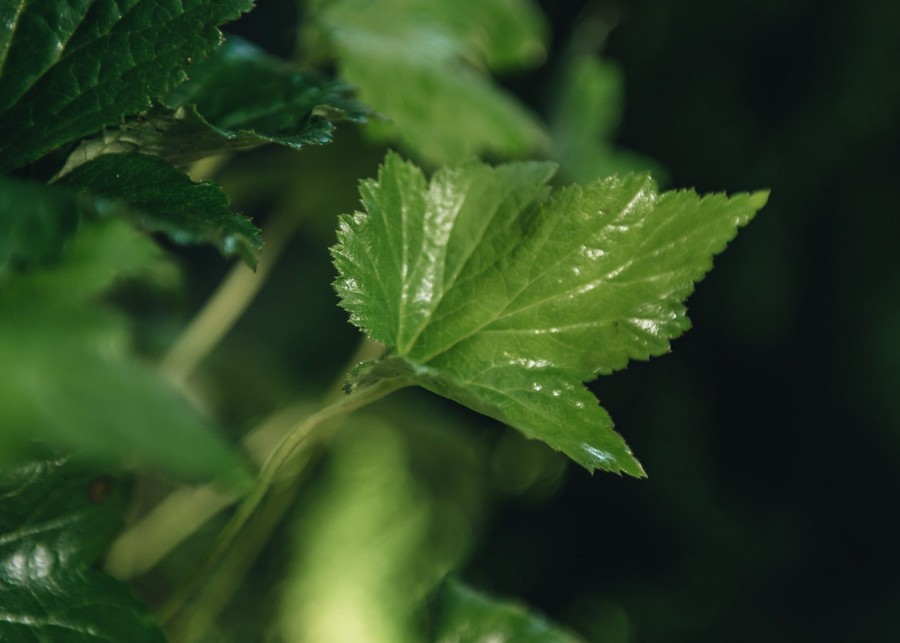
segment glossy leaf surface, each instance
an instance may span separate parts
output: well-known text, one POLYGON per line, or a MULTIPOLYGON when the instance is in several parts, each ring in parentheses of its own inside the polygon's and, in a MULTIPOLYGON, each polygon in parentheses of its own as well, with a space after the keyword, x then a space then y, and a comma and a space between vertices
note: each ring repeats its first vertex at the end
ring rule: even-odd
POLYGON ((107 199, 107 203, 100 203, 100 208, 118 212, 135 220, 145 230, 164 233, 175 242, 183 244, 212 243, 225 255, 239 254, 250 266, 255 266, 255 252, 261 248, 262 242, 259 231, 248 218, 229 209, 229 200, 219 186, 211 182, 195 183, 182 171, 160 158, 142 154, 105 154, 77 167, 63 178, 62 183, 69 187, 80 189, 92 200, 107 199))
POLYGON ((387 127, 382 134, 399 139, 414 152, 432 162, 457 162, 480 152, 522 156, 546 142, 540 123, 512 96, 499 88, 482 72, 486 67, 507 68, 538 62, 543 54, 543 26, 538 10, 526 0, 390 0, 375 3, 362 0, 341 0, 326 4, 314 14, 317 33, 328 42, 344 79, 359 88, 361 100, 386 116, 396 127, 387 127))
POLYGON ((478 163, 438 171, 429 183, 416 167, 389 153, 377 179, 360 185, 365 212, 342 217, 333 256, 340 275, 335 286, 353 322, 392 350, 389 357, 359 368, 357 381, 402 377, 511 425, 561 451, 587 468, 644 474, 607 415, 582 383, 625 366, 630 359, 644 359, 667 352, 670 340, 689 328, 683 301, 712 265, 712 259, 765 202, 766 193, 701 197, 690 191, 659 193, 649 176, 601 179, 584 188, 573 185, 550 194, 547 185, 555 166, 544 163, 513 163, 494 168, 478 163))
POLYGON ((153 261, 158 252, 153 242, 121 221, 83 226, 56 266, 31 269, 8 280, 0 294, 0 362, 15 367, 0 369, 0 460, 22 451, 32 439, 77 449, 94 459, 151 465, 192 478, 219 476, 241 483, 244 474, 238 459, 205 419, 185 402, 158 374, 129 356, 126 321, 89 301, 123 277, 139 273, 153 261))
POLYGON ((63 145, 93 133, 108 125, 119 125, 124 117, 150 108, 152 99, 166 94, 187 76, 185 70, 195 61, 204 60, 222 41, 217 25, 233 19, 252 6, 252 0, 46 0, 39 2, 8 0, 0 5, 0 171, 24 165, 63 145))
POLYGON ((130 641, 137 643, 162 643, 165 638, 145 607, 132 594, 127 586, 91 568, 104 551, 120 526, 126 498, 126 482, 119 477, 84 467, 63 458, 29 462, 14 469, 0 470, 0 640, 9 641, 99 642, 130 641))
POLYGON ((444 585, 435 605, 438 615, 433 639, 434 643, 554 643, 578 643, 579 639, 521 605, 511 601, 499 600, 476 591, 458 581, 448 580, 444 585))

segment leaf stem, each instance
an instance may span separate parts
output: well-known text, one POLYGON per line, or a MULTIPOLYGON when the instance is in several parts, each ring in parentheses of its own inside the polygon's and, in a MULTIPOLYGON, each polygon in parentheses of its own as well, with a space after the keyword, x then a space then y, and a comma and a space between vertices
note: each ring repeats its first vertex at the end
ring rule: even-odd
POLYGON ((237 264, 200 311, 178 338, 161 362, 160 369, 174 380, 180 382, 185 381, 199 364, 230 330, 258 293, 298 225, 298 219, 292 209, 286 207, 276 211, 267 225, 266 245, 255 273, 243 263, 237 264))
POLYGON ((203 639, 204 634, 210 631, 224 606, 233 598, 243 578, 254 564, 260 552, 270 540, 272 533, 281 522, 285 514, 290 508, 298 492, 298 477, 309 469, 297 467, 297 471, 277 479, 263 507, 254 515, 252 529, 245 529, 237 538, 235 542, 192 599, 189 610, 183 610, 169 623, 167 628, 171 643, 192 643, 203 639))
POLYGON ((253 490, 244 500, 216 540, 208 557, 190 580, 158 611, 161 623, 169 623, 203 584, 205 578, 214 570, 264 499, 283 469, 295 452, 316 429, 344 416, 410 384, 406 379, 382 380, 369 387, 361 389, 337 402, 322 409, 293 428, 275 449, 262 469, 253 490))
MULTIPOLYGON (((106 572, 121 580, 127 580, 144 574, 215 516, 240 500, 239 496, 222 488, 214 482, 175 489, 147 513, 118 536, 110 548, 105 563, 106 572)), ((300 403, 271 414, 246 434, 242 440, 243 447, 253 462, 261 467, 280 440, 295 426, 308 416, 314 407, 300 403)))
MULTIPOLYGON (((121 581, 143 575, 217 514, 241 499, 237 496, 223 490, 213 483, 176 489, 117 538, 109 550, 105 566, 106 571, 121 581)), ((301 402, 271 414, 249 431, 241 440, 252 461, 262 467, 275 447, 288 432, 310 415, 313 405, 301 402)), ((344 373, 349 372, 356 364, 383 355, 384 346, 371 340, 364 339, 349 360, 341 375, 322 400, 327 404, 343 398, 344 373)))

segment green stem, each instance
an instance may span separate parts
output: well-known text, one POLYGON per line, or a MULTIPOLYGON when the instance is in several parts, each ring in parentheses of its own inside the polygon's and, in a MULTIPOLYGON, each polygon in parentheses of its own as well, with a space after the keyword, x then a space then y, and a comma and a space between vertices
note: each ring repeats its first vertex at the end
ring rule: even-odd
POLYGON ((296 214, 286 207, 276 212, 267 225, 266 246, 255 273, 242 262, 236 265, 202 309, 192 320, 173 345, 160 364, 161 370, 177 381, 184 382, 196 367, 229 331, 260 290, 298 224, 296 214))
MULTIPOLYGON (((216 515, 239 500, 236 495, 223 491, 213 483, 187 488, 181 488, 174 491, 149 512, 123 532, 115 541, 109 550, 105 567, 106 571, 118 579, 127 580, 145 573, 216 515)), ((290 430, 309 416, 310 405, 301 403, 271 414, 245 435, 241 442, 253 461, 262 467, 276 446, 290 430)), ((325 404, 344 398, 342 388, 345 381, 345 373, 358 363, 376 358, 384 353, 384 345, 364 339, 351 357, 341 375, 324 398, 325 404)))
POLYGON ((217 539, 209 555, 192 579, 181 588, 159 612, 160 622, 167 623, 171 621, 204 583, 204 579, 214 570, 268 493, 287 462, 313 431, 323 425, 340 418, 408 385, 407 380, 383 380, 372 386, 358 391, 333 404, 322 409, 295 427, 275 449, 262 469, 253 490, 244 500, 217 539))
POLYGON ((204 638, 214 625, 222 609, 233 597, 248 572, 291 506, 298 491, 297 483, 301 470, 296 475, 284 476, 278 479, 263 506, 253 517, 253 529, 247 529, 239 535, 233 546, 214 571, 207 579, 202 589, 192 598, 189 610, 182 610, 166 628, 172 643, 194 643, 204 638))
MULTIPOLYGON (((144 574, 215 516, 238 501, 240 497, 223 489, 215 483, 177 488, 117 537, 108 552, 105 565, 106 572, 121 580, 127 580, 144 574)), ((294 427, 308 417, 313 407, 308 404, 297 404, 274 413, 267 417, 244 436, 242 445, 252 461, 261 468, 278 443, 294 427)))

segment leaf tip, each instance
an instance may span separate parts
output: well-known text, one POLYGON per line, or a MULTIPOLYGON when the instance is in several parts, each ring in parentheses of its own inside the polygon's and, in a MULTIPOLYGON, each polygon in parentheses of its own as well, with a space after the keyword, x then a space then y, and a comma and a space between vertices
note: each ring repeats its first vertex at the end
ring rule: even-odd
POLYGON ((588 468, 591 473, 599 469, 619 474, 624 473, 637 478, 646 478, 647 474, 638 460, 634 457, 626 446, 626 454, 617 455, 584 442, 580 445, 582 450, 588 457, 588 468))
POLYGON ((762 209, 766 205, 771 192, 769 189, 764 189, 753 192, 749 194, 749 205, 756 210, 762 209))

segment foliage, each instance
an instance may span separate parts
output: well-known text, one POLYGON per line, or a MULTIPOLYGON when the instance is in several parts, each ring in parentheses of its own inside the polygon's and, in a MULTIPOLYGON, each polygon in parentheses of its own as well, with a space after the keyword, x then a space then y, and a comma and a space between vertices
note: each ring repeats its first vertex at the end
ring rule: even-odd
POLYGON ((362 183, 362 201, 368 213, 343 218, 334 254, 340 277, 336 287, 353 321, 390 348, 390 356, 359 369, 356 378, 365 382, 385 378, 407 379, 509 424, 563 452, 584 466, 643 475, 641 468, 582 382, 624 367, 628 359, 645 359, 668 351, 669 341, 688 328, 682 300, 711 266, 711 258, 765 202, 766 194, 700 197, 688 191, 659 194, 649 176, 599 179, 583 189, 575 185, 550 194, 545 187, 555 168, 541 163, 510 164, 492 168, 477 163, 437 172, 428 185, 418 169, 389 154, 377 180, 362 183))
MULTIPOLYGON (((574 636, 513 605, 491 599, 444 577, 465 561, 487 499, 473 443, 459 421, 435 421, 435 435, 419 430, 414 400, 353 417, 364 428, 326 439, 348 415, 408 385, 418 385, 537 438, 585 467, 643 476, 643 470, 584 383, 665 351, 688 326, 684 301, 734 235, 765 203, 766 193, 701 196, 692 191, 659 192, 648 173, 604 176, 640 165, 640 159, 616 153, 609 139, 616 111, 586 126, 587 137, 572 126, 575 114, 604 105, 619 89, 590 58, 577 60, 549 127, 488 76, 537 63, 545 54, 544 18, 528 0, 429 2, 407 0, 311 2, 303 28, 303 61, 280 60, 235 36, 223 43, 217 27, 251 8, 246 0, 18 2, 0 4, 0 299, 0 389, 1 632, 6 639, 163 641, 163 632, 126 585, 90 567, 112 546, 107 569, 123 578, 166 559, 175 577, 160 576, 166 591, 149 597, 171 640, 240 640, 221 613, 301 493, 310 494, 280 601, 283 613, 252 625, 277 629, 286 640, 512 640, 573 641, 574 636), (272 217, 268 247, 253 220, 233 210, 222 186, 190 176, 210 171, 211 158, 274 143, 295 152, 330 143, 343 121, 367 123, 376 140, 395 140, 424 163, 442 166, 428 179, 416 165, 389 151, 377 177, 360 182, 363 211, 340 217, 333 256, 341 305, 367 336, 345 392, 281 409, 237 440, 222 431, 243 428, 228 412, 228 395, 209 395, 191 376, 249 303, 296 225, 290 214, 272 217), (240 265, 177 341, 164 334, 171 318, 148 331, 139 313, 146 300, 171 296, 172 253, 189 262, 183 245, 208 245, 258 271, 240 265), (152 491, 134 498, 135 524, 119 536, 129 485, 106 472, 136 470, 152 491), (177 488, 153 509, 147 506, 167 489, 153 473, 212 484, 177 488), (216 537, 202 531, 205 523, 234 503, 240 503, 216 537), (552 155, 584 186, 550 187, 556 168, 552 155), (184 541, 210 553, 197 571, 187 561, 184 541), (468 501, 466 511, 440 497, 448 483, 468 501), (443 464, 428 461, 423 435, 449 456, 443 464), (545 158, 488 165, 470 157, 545 158), (162 359, 146 346, 161 338, 172 347, 162 359)), ((240 367, 248 382, 268 375, 255 354, 240 367)))
POLYGON ((127 480, 102 473, 65 458, 36 460, 5 471, 0 481, 0 497, 4 510, 0 516, 0 602, 2 609, 0 636, 5 640, 60 640, 99 641, 122 640, 151 643, 164 642, 164 636, 143 604, 134 597, 127 585, 89 568, 103 553, 120 527, 127 500, 127 480))

